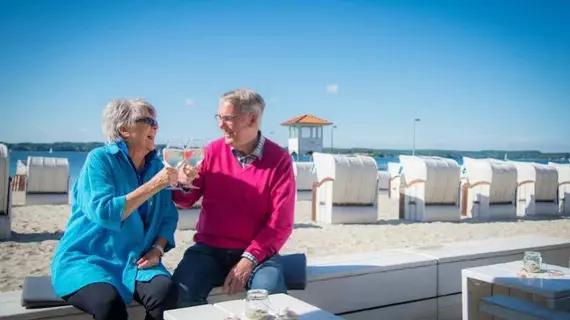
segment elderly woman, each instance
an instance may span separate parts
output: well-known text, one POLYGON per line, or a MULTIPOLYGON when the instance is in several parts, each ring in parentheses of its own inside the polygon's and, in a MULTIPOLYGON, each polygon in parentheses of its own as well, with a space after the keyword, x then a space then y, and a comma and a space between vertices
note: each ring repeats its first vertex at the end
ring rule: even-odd
POLYGON ((164 166, 156 154, 154 139, 158 129, 155 108, 144 100, 116 100, 109 103, 103 113, 103 127, 108 142, 105 146, 94 149, 88 155, 72 191, 72 212, 64 234, 54 254, 52 265, 52 283, 56 293, 73 306, 90 314, 97 320, 110 319, 128 319, 126 306, 134 299, 146 308, 146 319, 163 319, 163 303, 171 285, 170 274, 160 262, 163 254, 174 247, 174 234, 178 219, 178 213, 172 200, 171 191, 163 188, 177 184, 178 174, 176 169, 164 166))

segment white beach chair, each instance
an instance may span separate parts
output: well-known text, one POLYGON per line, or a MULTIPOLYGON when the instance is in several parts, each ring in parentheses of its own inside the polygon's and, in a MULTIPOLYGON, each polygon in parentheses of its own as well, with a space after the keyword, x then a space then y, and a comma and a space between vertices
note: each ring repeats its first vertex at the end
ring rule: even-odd
POLYGON ((381 190, 389 190, 390 188, 390 173, 387 171, 378 171, 377 176, 378 174, 378 189, 381 190))
POLYGON ((317 180, 317 176, 314 162, 293 162, 293 168, 295 176, 297 193, 296 191, 296 200, 312 200, 312 191, 313 185, 317 180))
POLYGON ((371 156, 358 156, 336 155, 320 153, 313 153, 313 158, 316 166, 318 182, 314 183, 312 217, 314 221, 335 224, 374 223, 378 221, 377 200, 378 196, 377 163, 371 156))
POLYGON ((402 179, 402 167, 400 163, 390 162, 388 164, 388 170, 390 178, 389 183, 389 198, 392 199, 398 200, 400 195, 400 190, 402 179))
POLYGON ((415 221, 457 221, 461 219, 458 205, 459 197, 458 193, 460 169, 459 166, 455 160, 438 157, 412 156, 401 155, 400 160, 405 178, 401 192, 400 207, 400 218, 415 221))
POLYGON ((517 169, 513 163, 488 158, 484 159, 475 159, 464 156, 463 161, 464 172, 466 181, 463 185, 461 191, 461 208, 462 214, 471 217, 484 220, 516 218, 515 194, 517 187, 517 169))
POLYGON ((314 168, 314 162, 294 162, 293 168, 296 180, 296 187, 298 191, 312 191, 313 183, 317 181, 317 176, 316 171, 314 168))
POLYGON ((524 162, 510 161, 517 167, 517 177, 516 206, 517 216, 548 215, 559 215, 559 209, 557 196, 558 186, 558 172, 555 167, 537 163, 529 162, 524 162))
POLYGON ((44 205, 69 204, 69 164, 67 158, 37 157, 28 157, 25 202, 26 205, 44 205))
POLYGON ((557 163, 549 162, 549 165, 557 169, 558 173, 558 195, 559 211, 561 215, 570 215, 570 164, 561 164, 557 163))
POLYGON ((200 198, 191 208, 185 209, 178 209, 179 217, 177 228, 179 230, 196 230, 196 225, 198 221, 201 210, 202 198, 200 198))
POLYGON ((0 144, 0 239, 9 239, 11 236, 11 194, 9 170, 10 165, 9 156, 9 152, 7 146, 3 144, 0 144))

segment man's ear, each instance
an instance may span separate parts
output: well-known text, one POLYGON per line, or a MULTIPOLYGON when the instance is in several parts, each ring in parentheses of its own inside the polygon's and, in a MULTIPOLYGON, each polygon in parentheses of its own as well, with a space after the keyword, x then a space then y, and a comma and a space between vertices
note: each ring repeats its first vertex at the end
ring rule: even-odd
POLYGON ((250 126, 254 125, 258 120, 259 119, 259 115, 255 114, 252 114, 251 120, 250 122, 250 126))

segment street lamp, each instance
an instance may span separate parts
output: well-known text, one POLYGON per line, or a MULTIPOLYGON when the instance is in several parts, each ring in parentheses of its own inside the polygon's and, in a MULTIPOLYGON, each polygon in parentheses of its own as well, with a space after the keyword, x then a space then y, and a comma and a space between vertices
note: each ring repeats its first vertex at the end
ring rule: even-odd
POLYGON ((419 118, 415 118, 413 121, 413 142, 412 155, 415 155, 416 135, 416 123, 420 121, 420 119, 419 118))
POLYGON ((338 128, 337 127, 337 125, 333 125, 331 129, 331 149, 330 151, 332 155, 333 151, 333 147, 334 143, 333 144, 334 138, 334 129, 338 128))

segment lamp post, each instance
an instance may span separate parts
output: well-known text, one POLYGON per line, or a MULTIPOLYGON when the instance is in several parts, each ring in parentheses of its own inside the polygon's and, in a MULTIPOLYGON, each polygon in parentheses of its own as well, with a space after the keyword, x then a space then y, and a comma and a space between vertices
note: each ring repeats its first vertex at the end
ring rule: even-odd
POLYGON ((419 118, 415 118, 413 121, 413 142, 412 155, 415 155, 416 135, 416 123, 420 121, 420 119, 419 118))
POLYGON ((333 153, 334 139, 334 130, 338 127, 335 125, 333 125, 331 129, 331 151, 330 149, 331 154, 333 153))

